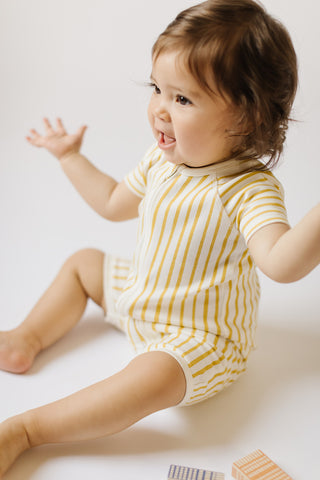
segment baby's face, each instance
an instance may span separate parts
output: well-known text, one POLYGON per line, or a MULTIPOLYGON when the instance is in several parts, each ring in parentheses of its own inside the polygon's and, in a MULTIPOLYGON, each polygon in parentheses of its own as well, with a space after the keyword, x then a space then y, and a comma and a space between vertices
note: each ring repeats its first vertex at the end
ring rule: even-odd
POLYGON ((181 61, 177 61, 177 53, 173 52, 161 53, 153 64, 151 79, 154 88, 148 108, 148 116, 151 127, 160 149, 164 151, 165 159, 175 164, 185 164, 191 167, 197 167, 209 165, 220 161, 229 156, 235 143, 234 138, 230 137, 228 131, 235 129, 235 116, 233 110, 220 95, 209 95, 197 82, 181 61))

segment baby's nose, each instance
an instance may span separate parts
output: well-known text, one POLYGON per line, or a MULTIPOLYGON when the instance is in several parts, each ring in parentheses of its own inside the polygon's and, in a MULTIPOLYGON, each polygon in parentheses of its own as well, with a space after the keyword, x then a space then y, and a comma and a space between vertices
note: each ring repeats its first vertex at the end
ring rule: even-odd
POLYGON ((161 120, 166 122, 170 122, 171 120, 170 112, 169 111, 163 103, 161 103, 156 107, 155 112, 154 111, 156 117, 161 120))

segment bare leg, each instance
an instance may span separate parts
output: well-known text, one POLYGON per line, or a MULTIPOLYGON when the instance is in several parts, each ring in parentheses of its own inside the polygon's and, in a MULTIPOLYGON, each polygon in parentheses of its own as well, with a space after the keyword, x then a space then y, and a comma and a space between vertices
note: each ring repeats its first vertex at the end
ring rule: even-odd
POLYGON ((183 398, 186 386, 184 373, 178 362, 167 353, 158 351, 145 353, 137 357, 124 369, 115 375, 63 399, 12 418, 0 425, 0 479, 3 474, 23 451, 38 445, 50 443, 62 443, 92 439, 113 434, 128 427, 142 418, 154 412, 178 404, 183 398))
POLYGON ((103 264, 104 254, 100 251, 93 249, 85 249, 77 252, 67 260, 51 285, 43 295, 22 324, 15 329, 7 332, 0 332, 0 369, 16 373, 23 373, 29 369, 38 353, 55 342, 73 328, 80 319, 85 309, 89 297, 105 310, 105 305, 103 295, 103 264))

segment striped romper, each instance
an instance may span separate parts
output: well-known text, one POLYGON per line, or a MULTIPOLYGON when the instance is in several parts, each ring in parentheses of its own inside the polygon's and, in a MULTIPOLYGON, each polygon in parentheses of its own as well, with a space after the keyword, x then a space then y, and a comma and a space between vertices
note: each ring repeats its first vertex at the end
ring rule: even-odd
POLYGON ((255 332, 260 289, 256 269, 246 244, 254 233, 265 225, 276 222, 288 223, 281 185, 270 172, 247 171, 258 162, 233 160, 202 167, 192 168, 185 165, 175 165, 164 160, 161 150, 154 145, 135 169, 125 177, 126 186, 140 198, 138 236, 134 257, 131 261, 111 255, 105 255, 104 276, 104 290, 108 314, 106 319, 125 332, 137 353, 160 350, 174 356, 184 371, 187 387, 185 396, 180 405, 190 405, 210 397, 232 383, 245 370, 248 356, 255 345, 255 332))

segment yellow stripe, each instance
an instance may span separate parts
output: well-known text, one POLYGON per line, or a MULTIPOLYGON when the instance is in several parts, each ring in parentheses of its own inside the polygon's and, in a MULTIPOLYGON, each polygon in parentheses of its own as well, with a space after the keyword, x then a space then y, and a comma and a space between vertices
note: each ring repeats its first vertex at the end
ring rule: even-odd
MULTIPOLYGON (((189 283, 183 299, 181 302, 180 315, 180 326, 178 336, 173 338, 166 343, 170 343, 175 340, 180 336, 180 332, 183 326, 184 303, 186 299, 193 280, 197 264, 200 256, 201 248, 203 242, 201 240, 197 253, 195 262, 193 262, 193 268, 189 283)), ((186 250, 184 258, 182 263, 184 264, 187 251, 189 248, 191 239, 195 229, 196 223, 195 221, 189 239, 188 246, 186 250)), ((192 337, 193 339, 193 332, 195 332, 195 329, 193 329, 190 336, 183 342, 175 348, 179 348, 189 342, 192 337)), ((171 299, 169 309, 170 317, 171 313, 172 307, 174 300, 171 299)), ((196 222, 199 217, 199 213, 200 207, 196 215, 196 222)), ((174 299, 176 294, 177 287, 174 292, 174 299)), ((181 279, 182 275, 179 274, 179 279, 181 279)), ((203 199, 204 199, 208 192, 207 191, 203 199)), ((209 218, 206 223, 209 224, 209 218)), ((179 286, 182 281, 179 280, 179 286)), ((202 239, 203 241, 205 236, 204 235, 202 239)), ((168 324, 166 330, 166 332, 168 328, 168 324)))
MULTIPOLYGON (((237 227, 239 228, 240 223, 243 212, 247 207, 249 201, 260 202, 258 201, 269 199, 279 200, 279 195, 274 196, 268 195, 266 196, 263 194, 273 192, 273 190, 269 188, 265 188, 261 190, 259 190, 259 193, 255 195, 254 201, 253 199, 248 199, 244 203, 241 208, 239 208, 238 210, 239 205, 243 200, 243 198, 247 192, 251 190, 251 185, 244 190, 242 192, 239 198, 232 209, 229 216, 233 216, 235 210, 238 209, 237 216, 237 227)), ((228 205, 229 201, 225 203, 228 205)))
MULTIPOLYGON (((225 369, 225 371, 221 373, 224 375, 228 375, 232 376, 228 378, 223 381, 218 382, 216 383, 207 390, 207 393, 211 392, 214 389, 219 385, 224 384, 232 383, 235 379, 231 377, 235 375, 237 375, 237 376, 246 371, 246 367, 242 367, 242 368, 233 369, 229 368, 225 369)), ((219 376, 219 374, 218 374, 211 380, 216 380, 219 376)))
MULTIPOLYGON (((285 212, 286 212, 283 203, 275 202, 266 202, 267 198, 267 197, 263 197, 260 199, 259 197, 259 200, 263 200, 265 203, 262 204, 260 203, 251 208, 247 210, 246 211, 244 217, 243 216, 243 212, 246 208, 246 205, 243 205, 241 209, 239 209, 238 214, 237 216, 242 219, 248 216, 249 216, 255 211, 259 209, 264 208, 268 205, 272 206, 273 207, 279 207, 279 209, 285 212)), ((273 199, 275 200, 279 200, 279 198, 277 197, 273 197, 273 199)), ((272 197, 268 197, 268 199, 268 200, 272 198, 272 197)), ((263 213, 265 213, 264 210, 263 213)), ((277 211, 279 210, 274 210, 277 211)))
POLYGON ((237 365, 242 367, 241 370, 242 371, 244 363, 240 358, 234 358, 229 366, 226 367, 223 372, 216 373, 213 377, 209 379, 208 384, 210 387, 208 391, 209 391, 216 387, 216 385, 209 385, 211 384, 220 376, 227 373, 228 374, 234 374, 239 372, 239 368, 235 369, 233 368, 232 370, 232 366, 236 363, 237 365))
POLYGON ((142 178, 143 182, 139 181, 140 180, 137 180, 137 177, 134 173, 133 175, 134 177, 137 181, 138 183, 144 186, 146 186, 147 182, 147 179, 141 167, 141 164, 139 164, 138 167, 137 167, 140 174, 142 178))
POLYGON ((200 329, 196 329, 197 331, 202 333, 203 334, 203 338, 200 342, 200 339, 199 342, 188 350, 182 353, 182 357, 186 357, 191 353, 200 347, 205 343, 207 336, 208 332, 202 331, 200 329))
MULTIPOLYGON (((193 328, 196 328, 196 319, 195 312, 196 308, 197 294, 201 292, 202 287, 206 274, 211 254, 214 247, 219 230, 221 225, 223 211, 221 208, 219 215, 214 234, 211 242, 204 269, 202 275, 201 281, 196 293, 194 296, 193 307, 193 313, 192 322, 193 328)), ((207 336, 205 334, 205 338, 199 343, 197 347, 194 347, 189 350, 183 354, 184 357, 205 343, 207 336)))
POLYGON ((205 294, 203 309, 203 319, 205 335, 203 339, 203 342, 206 342, 207 338, 207 333, 209 332, 208 317, 209 296, 209 294, 208 289, 206 289, 205 294))
POLYGON ((219 358, 213 362, 210 363, 196 372, 192 374, 193 378, 197 377, 200 375, 201 375, 209 370, 216 365, 219 365, 222 361, 224 358, 225 357, 221 357, 219 358))
POLYGON ((232 282, 231 279, 228 283, 229 290, 228 295, 228 296, 225 308, 224 324, 224 326, 225 324, 229 331, 228 333, 228 337, 231 338, 232 336, 232 330, 228 322, 229 314, 229 305, 231 297, 232 286, 232 282))
POLYGON ((255 308, 257 309, 257 301, 255 301, 255 306, 254 306, 253 302, 254 300, 253 289, 253 285, 251 284, 251 280, 255 270, 251 257, 249 255, 248 260, 248 262, 250 270, 247 283, 249 291, 250 297, 250 301, 251 311, 249 317, 249 324, 248 328, 250 336, 250 345, 253 346, 254 342, 254 338, 253 323, 255 308))
MULTIPOLYGON (((214 197, 210 209, 209 213, 202 236, 196 256, 188 286, 181 304, 180 321, 183 316, 184 312, 184 308, 185 302, 189 294, 190 289, 193 283, 194 278, 196 270, 196 269, 198 265, 204 242, 207 236, 208 229, 212 218, 212 215, 215 204, 216 197, 214 197)), ((194 314, 193 317, 193 321, 195 317, 195 315, 194 314)), ((193 328, 194 330, 195 326, 193 323, 193 328)))
MULTIPOLYGON (((215 309, 214 320, 216 327, 216 335, 220 336, 221 334, 221 328, 220 324, 218 320, 219 312, 219 286, 217 285, 215 285, 215 298, 216 300, 215 305, 215 309)), ((208 331, 210 330, 208 325, 208 331)), ((208 324, 208 319, 207 322, 208 324)), ((207 313, 208 315, 208 312, 207 313)))
MULTIPOLYGON (((176 349, 180 349, 185 345, 192 339, 195 338, 195 335, 194 335, 196 331, 196 329, 192 329, 191 333, 190 333, 189 337, 188 337, 180 344, 176 346, 176 349)), ((183 330, 180 328, 179 326, 179 330, 183 330)), ((171 341, 167 342, 170 343, 170 342, 171 341)))
MULTIPOLYGON (((152 270, 154 266, 158 252, 159 251, 166 226, 167 219, 172 205, 179 196, 183 190, 187 187, 193 177, 190 177, 173 198, 166 208, 164 219, 161 232, 159 238, 158 244, 153 257, 149 271, 146 277, 145 284, 143 291, 138 295, 132 304, 129 310, 129 315, 133 317, 133 311, 135 306, 138 301, 143 295, 147 289, 152 270)), ((153 217, 153 221, 152 232, 150 236, 149 243, 147 248, 149 248, 154 231, 155 220, 160 208, 161 204, 168 195, 168 194, 173 188, 178 180, 178 176, 170 185, 170 186, 165 192, 162 196, 157 206, 153 217)), ((145 308, 142 313, 142 317, 144 320, 145 308)))
MULTIPOLYGON (((161 203, 166 197, 177 181, 177 179, 175 179, 175 180, 164 193, 160 199, 157 207, 153 217, 155 219, 156 216, 160 207, 161 203)), ((135 301, 130 310, 129 313, 132 317, 132 312, 135 305, 138 300, 143 294, 144 293, 148 283, 149 277, 148 277, 145 282, 145 286, 143 291, 135 301)), ((135 277, 132 277, 132 281, 130 285, 127 286, 124 290, 124 292, 130 289, 132 285, 132 284, 136 283, 137 278, 137 274, 135 277)), ((174 198, 167 208, 166 217, 174 200, 176 199, 174 198)), ((151 235, 150 237, 148 247, 149 248, 151 240, 151 235)), ((141 236, 143 233, 143 229, 140 234, 141 236)), ((161 234, 163 235, 163 228, 161 234)), ((150 276, 150 271, 149 274, 150 276)))
MULTIPOLYGON (((221 247, 220 253, 216 261, 213 271, 214 272, 210 282, 211 285, 214 285, 216 280, 218 265, 219 267, 220 262, 228 241, 234 225, 230 224, 227 232, 224 238, 224 240, 222 244, 222 249, 221 247)), ((238 238, 237 236, 236 241, 238 238)))
POLYGON ((240 264, 239 267, 239 271, 238 278, 236 283, 236 287, 235 306, 235 314, 233 318, 232 323, 235 328, 235 332, 239 333, 238 334, 238 341, 239 343, 241 339, 241 335, 238 327, 236 322, 239 314, 239 309, 238 305, 239 297, 239 289, 238 284, 239 286, 239 280, 241 273, 240 273, 242 268, 240 264))
MULTIPOLYGON (((261 217, 266 214, 273 213, 279 214, 279 217, 278 217, 280 221, 285 219, 283 214, 281 215, 280 211, 275 209, 268 209, 270 210, 265 210, 262 212, 253 216, 254 217, 250 217, 242 227, 242 231, 246 231, 247 228, 256 218, 261 217)), ((264 221, 268 221, 269 219, 269 217, 267 217, 264 221)), ((263 208, 263 206, 267 206, 265 205, 264 205, 260 207, 263 208)), ((263 221, 261 222, 262 224, 263 222, 263 221)))
POLYGON ((280 218, 275 217, 271 217, 273 218, 268 218, 268 220, 266 221, 262 221, 255 225, 250 231, 246 233, 246 238, 249 238, 254 231, 259 229, 261 226, 265 225, 265 226, 269 225, 273 223, 287 223, 283 220, 282 222, 280 218))
MULTIPOLYGON (((206 358, 217 352, 215 348, 211 348, 201 355, 196 358, 188 364, 189 368, 193 368, 192 367, 206 358)), ((203 373, 211 368, 216 365, 221 363, 221 362, 224 357, 223 355, 213 362, 212 362, 204 367, 203 367, 198 371, 192 374, 193 378, 203 373)))
MULTIPOLYGON (((181 247, 181 242, 188 224, 188 221, 192 207, 196 197, 204 190, 208 187, 206 185, 198 192, 194 196, 190 202, 186 215, 184 219, 184 224, 181 230, 179 238, 174 252, 172 258, 176 258, 178 252, 181 247)), ((158 302, 156 308, 153 324, 157 323, 159 319, 163 298, 169 287, 175 265, 174 266, 174 262, 171 262, 170 269, 167 277, 167 281, 164 289, 162 292, 158 302)), ((162 269, 164 263, 174 234, 174 228, 172 228, 171 234, 168 241, 158 272, 155 285, 149 297, 153 294, 156 288, 162 269)), ((174 220, 178 220, 181 210, 182 205, 185 203, 185 198, 194 193, 204 181, 206 177, 203 177, 197 184, 186 196, 180 203, 177 209, 176 214, 174 220)), ((169 324, 169 313, 167 323, 167 327, 169 324)))
MULTIPOLYGON (((216 301, 215 310, 215 317, 214 319, 216 327, 216 336, 217 334, 216 340, 221 334, 221 327, 218 320, 219 306, 219 289, 218 285, 215 285, 215 297, 216 301)), ((205 293, 204 314, 204 328, 205 332, 209 332, 208 319, 208 313, 209 293, 207 289, 205 293)), ((227 243, 229 236, 226 236, 223 244, 222 249, 218 258, 215 265, 214 270, 216 272, 218 266, 222 255, 227 243)), ((193 347, 184 354, 190 353, 195 350, 206 342, 207 335, 205 335, 202 342, 199 343, 197 347, 193 347)), ((230 256, 236 247, 239 235, 235 240, 231 251, 229 255, 226 260, 226 263, 228 263, 230 256)), ((197 363, 204 357, 202 356, 195 358, 193 365, 197 363)), ((213 282, 211 279, 211 284, 214 284, 216 273, 215 273, 213 282)), ((231 233, 231 228, 229 228, 229 232, 231 233)), ((225 269, 224 276, 225 276, 226 271, 225 269)))
MULTIPOLYGON (((180 325, 183 323, 184 309, 185 302, 189 294, 189 291, 192 285, 195 274, 199 261, 200 255, 202 251, 203 246, 208 230, 211 220, 213 210, 215 203, 216 197, 214 197, 210 209, 209 213, 201 239, 192 270, 190 280, 183 299, 182 298, 180 313, 180 325)), ((193 327, 190 336, 176 348, 180 348, 186 344, 193 338, 196 331, 194 319, 195 319, 195 301, 193 307, 193 327)))
MULTIPOLYGON (((202 236, 195 259, 188 286, 185 293, 184 297, 181 302, 180 319, 180 326, 184 315, 184 308, 185 302, 189 294, 189 291, 193 283, 194 275, 195 277, 195 272, 199 262, 201 251, 202 253, 203 246, 212 217, 212 215, 215 204, 216 197, 214 197, 210 209, 202 236)), ((195 301, 193 307, 193 326, 192 331, 189 337, 183 342, 176 347, 179 349, 190 341, 190 339, 194 337, 194 332, 196 331, 195 324, 195 301)))
MULTIPOLYGON (((213 376, 207 381, 207 385, 205 387, 208 391, 213 389, 217 385, 212 385, 208 390, 208 388, 217 378, 218 377, 226 374, 227 373, 237 373, 239 370, 239 366, 244 367, 242 366, 246 367, 245 363, 243 361, 240 357, 237 357, 232 360, 231 364, 227 365, 224 369, 223 371, 215 372, 213 376), (234 370, 234 364, 237 364, 238 368, 234 370)), ((224 359, 224 357, 220 357, 218 361, 213 363, 214 367, 217 364, 221 364, 221 363, 224 359)), ((232 358, 233 354, 232 352, 231 354, 227 360, 228 362, 232 358)), ((195 391, 199 391, 199 390, 204 387, 200 387, 196 389, 193 390, 195 391)), ((193 376, 197 376, 197 372, 196 374, 193 374, 193 376)))
POLYGON ((221 279, 221 283, 224 283, 225 281, 227 271, 229 264, 230 258, 232 254, 235 250, 237 246, 239 241, 240 235, 238 234, 235 239, 233 243, 233 245, 228 255, 225 260, 224 264, 223 273, 221 279))
POLYGON ((200 361, 207 357, 214 352, 218 354, 218 353, 222 353, 221 354, 218 359, 203 367, 199 370, 193 373, 192 374, 193 379, 194 378, 204 373, 209 370, 214 366, 219 365, 225 358, 226 347, 223 352, 217 352, 217 350, 213 348, 212 348, 204 354, 199 357, 188 364, 190 368, 200 361))
MULTIPOLYGON (((214 234, 212 239, 207 257, 202 275, 201 281, 197 291, 197 293, 195 296, 195 300, 196 302, 196 297, 199 292, 200 294, 202 287, 203 283, 205 279, 208 267, 209 262, 213 249, 215 245, 217 236, 220 229, 222 218, 223 211, 221 208, 219 215, 214 234)), ((195 325, 195 318, 193 318, 193 325, 195 325)))
MULTIPOLYGON (((182 277, 186 262, 186 258, 189 250, 192 238, 198 218, 196 218, 196 221, 193 226, 191 234, 189 236, 183 259, 181 265, 175 289, 170 301, 168 314, 167 325, 170 325, 170 319, 171 317, 173 304, 176 297, 176 293, 182 281, 182 277)), ((185 235, 185 233, 192 208, 196 197, 209 187, 205 186, 196 193, 189 203, 189 206, 184 220, 184 224, 181 230, 172 259, 176 258, 181 246, 182 240, 185 235)), ((170 285, 175 265, 174 262, 171 262, 170 269, 168 273, 166 284, 164 289, 161 294, 157 304, 153 324, 158 323, 163 299, 170 285)), ((174 228, 172 228, 171 234, 166 247, 158 272, 156 281, 154 288, 149 297, 148 300, 155 291, 162 269, 165 260, 174 234, 174 228)), ((202 177, 198 183, 188 194, 185 198, 194 193, 204 181, 206 177, 202 177)), ((175 220, 179 217, 182 205, 186 202, 184 198, 177 208, 175 220)), ((198 208, 198 212, 201 210, 205 197, 209 192, 208 190, 202 199, 198 208)))
MULTIPOLYGON (((195 359, 188 363, 189 368, 191 368, 205 358, 215 352, 217 352, 217 345, 219 341, 220 337, 217 335, 215 335, 213 343, 211 348, 204 353, 197 357, 195 359)), ((204 332, 204 336, 202 341, 197 344, 186 352, 184 352, 182 356, 184 357, 188 354, 191 353, 197 349, 205 343, 207 339, 208 333, 209 332, 204 332)), ((215 362, 212 364, 216 364, 215 362)))
MULTIPOLYGON (((168 340, 166 342, 162 344, 162 348, 164 348, 169 344, 170 344, 174 341, 176 341, 180 337, 183 332, 184 334, 184 328, 179 327, 177 333, 177 335, 171 336, 173 337, 169 339, 171 340, 166 339, 168 340)), ((175 351, 180 347, 175 345, 174 347, 173 345, 173 350, 175 351)), ((160 343, 160 342, 156 344, 156 347, 158 347, 160 343)), ((165 335, 163 332, 163 336, 165 335)), ((168 335, 166 336, 168 337, 168 335)))
POLYGON ((130 339, 132 344, 135 345, 135 342, 133 340, 132 333, 131 335, 130 328, 130 322, 127 322, 127 334, 130 339))
MULTIPOLYGON (((137 322, 135 319, 131 319, 133 320, 134 328, 140 340, 141 341, 145 343, 146 343, 145 339, 142 335, 138 329, 137 322)), ((135 345, 135 342, 133 340, 132 335, 130 338, 134 345, 135 345)), ((128 329, 129 331, 129 328, 128 329)))
MULTIPOLYGON (((155 227, 156 222, 161 205, 168 196, 169 192, 173 189, 178 180, 178 176, 172 183, 169 187, 164 193, 160 199, 154 211, 152 222, 151 232, 148 244, 146 248, 146 252, 148 252, 154 233, 155 227)), ((191 178, 182 186, 180 191, 176 193, 176 194, 166 208, 163 224, 160 236, 161 240, 162 239, 165 229, 166 222, 171 208, 175 201, 190 182, 191 178)), ((157 251, 159 250, 160 241, 158 244, 157 251)))
MULTIPOLYGON (((231 366, 227 366, 229 367, 225 367, 223 371, 218 372, 208 381, 206 385, 199 387, 194 389, 194 392, 200 392, 200 390, 204 390, 205 388, 206 392, 204 393, 207 393, 213 389, 219 384, 221 384, 221 382, 219 382, 215 384, 210 386, 210 384, 219 378, 219 377, 227 375, 232 374, 238 373, 239 372, 238 368, 237 370, 232 369, 231 366)), ((243 364, 244 363, 239 360, 231 363, 243 364)), ((223 383, 227 383, 225 382, 231 379, 225 379, 223 383)))
MULTIPOLYGON (((236 286, 237 294, 237 309, 236 307, 237 314, 234 318, 233 320, 233 324, 234 324, 238 333, 238 341, 241 342, 241 332, 238 326, 238 312, 239 314, 238 305, 239 296, 240 292, 238 286, 241 282, 241 278, 243 278, 243 267, 242 265, 245 258, 247 257, 248 253, 248 249, 246 249, 240 259, 239 264, 239 269, 238 267, 239 272, 237 282, 237 288, 236 286)), ((243 328, 243 323, 245 319, 245 316, 242 317, 241 325, 243 328)), ((246 340, 247 342, 247 336, 244 328, 241 330, 243 330, 245 334, 246 340)), ((246 291, 242 290, 244 294, 245 296, 245 292, 246 291)), ((246 306, 245 308, 245 314, 246 312, 246 306)))
POLYGON ((126 177, 126 180, 127 182, 130 186, 140 197, 143 196, 143 193, 135 187, 135 184, 134 186, 128 177, 126 177))
POLYGON ((244 276, 243 274, 242 281, 243 301, 243 313, 241 325, 245 338, 245 349, 246 349, 248 345, 248 341, 247 328, 245 328, 245 322, 247 318, 247 304, 246 306, 247 296, 246 289, 244 285, 244 276))
MULTIPOLYGON (((180 215, 182 205, 184 205, 186 200, 188 196, 192 195, 198 187, 197 184, 191 191, 186 194, 184 198, 182 198, 176 210, 170 235, 162 258, 159 266, 157 270, 157 274, 153 288, 146 300, 142 308, 142 318, 144 319, 145 312, 149 303, 150 299, 154 293, 157 287, 159 281, 163 266, 165 262, 169 249, 171 242, 176 230, 176 226, 180 215)), ((167 282, 165 288, 162 293, 156 307, 154 319, 152 323, 153 328, 158 321, 160 312, 161 304, 164 294, 169 286, 173 271, 174 267, 174 262, 171 262, 170 269, 167 278, 167 282)), ((180 237, 175 250, 173 257, 174 259, 176 254, 180 247, 181 237, 186 227, 186 221, 185 223, 182 232, 180 233, 180 237)), ((157 249, 157 253, 159 250, 161 245, 161 241, 159 241, 157 249)), ((202 178, 199 185, 204 181, 204 178, 202 178)))
MULTIPOLYGON (((232 185, 225 190, 225 191, 221 193, 221 197, 223 197, 237 186, 243 183, 250 178, 252 178, 252 176, 256 175, 255 172, 251 172, 241 177, 240 178, 240 179, 232 183, 232 185)), ((255 184, 256 183, 260 183, 264 181, 264 179, 260 178, 256 178, 255 181, 251 183, 251 186, 255 184)), ((240 188, 238 188, 236 192, 237 194, 241 188, 240 188)))
MULTIPOLYGON (((220 385, 224 385, 224 388, 229 385, 233 383, 235 380, 235 378, 231 378, 224 381, 221 381, 216 384, 207 391, 206 394, 201 394, 193 395, 190 399, 190 401, 186 404, 190 405, 194 403, 197 403, 202 396, 202 400, 204 400, 211 397, 216 393, 220 391, 221 389, 220 385), (219 386, 220 388, 216 388, 219 386)), ((236 374, 237 376, 246 371, 246 368, 242 368, 244 369, 229 372, 234 375, 236 374)))
POLYGON ((128 277, 126 276, 122 276, 114 275, 111 277, 115 280, 127 280, 128 277))
POLYGON ((137 185, 136 186, 137 190, 140 187, 142 187, 142 190, 143 192, 146 186, 146 177, 142 174, 141 173, 139 165, 138 164, 138 169, 132 172, 132 179, 134 179, 135 180, 137 185), (142 181, 138 178, 137 174, 137 170, 142 176, 142 181))
MULTIPOLYGON (((176 285, 171 298, 168 311, 168 318, 167 325, 171 323, 171 318, 173 306, 176 298, 177 292, 180 287, 182 280, 183 273, 187 262, 187 258, 196 227, 198 223, 205 199, 212 188, 211 185, 209 190, 207 185, 204 189, 203 187, 194 197, 190 206, 187 213, 184 226, 181 232, 180 237, 178 241, 179 246, 184 234, 185 228, 187 224, 194 201, 198 194, 202 193, 204 190, 206 188, 207 190, 201 199, 195 217, 188 239, 187 245, 186 245, 176 285)), ((180 326, 183 327, 183 305, 181 305, 180 310, 180 326)), ((187 289, 187 293, 191 286, 192 279, 189 279, 189 283, 187 289)), ((194 263, 194 265, 197 261, 197 258, 194 263)), ((195 265, 193 269, 194 272, 195 265)), ((185 295, 184 299, 187 297, 185 295)))

